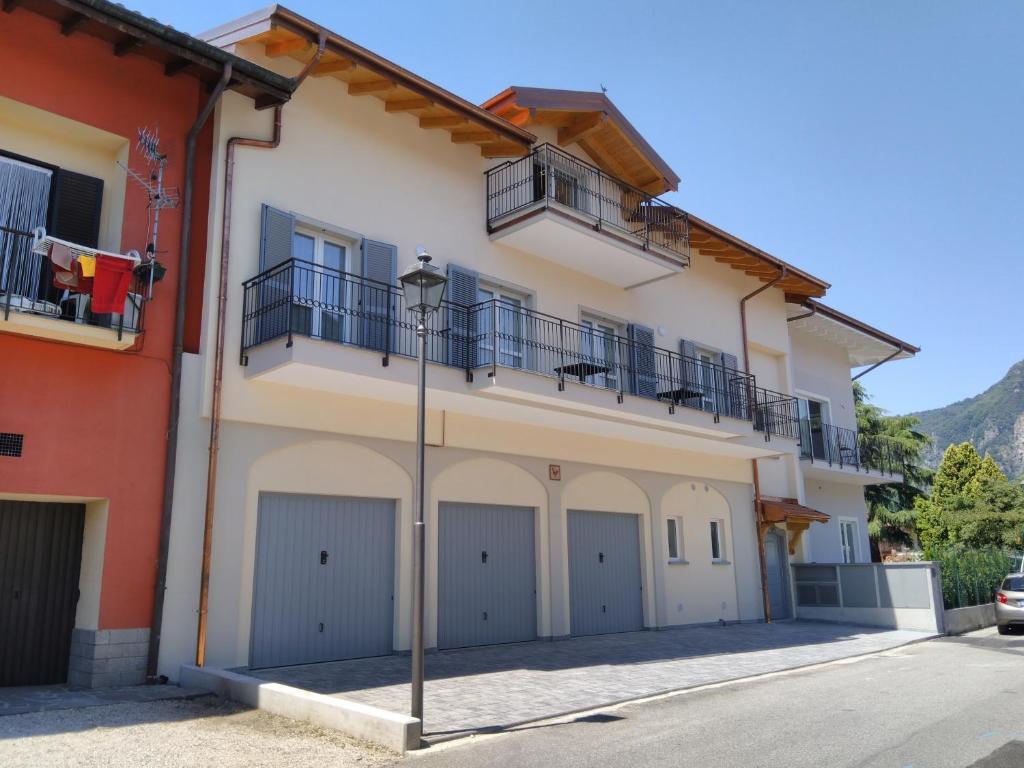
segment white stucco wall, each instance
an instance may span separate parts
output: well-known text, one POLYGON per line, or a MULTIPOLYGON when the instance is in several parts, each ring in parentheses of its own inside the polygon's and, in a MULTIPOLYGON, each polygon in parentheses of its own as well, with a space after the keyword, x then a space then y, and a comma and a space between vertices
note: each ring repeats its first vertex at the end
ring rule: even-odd
POLYGON ((831 483, 810 479, 805 482, 807 505, 829 515, 831 519, 826 523, 813 523, 804 536, 805 556, 807 561, 826 563, 842 563, 843 559, 839 521, 844 518, 855 520, 857 525, 856 562, 862 563, 871 562, 869 539, 867 532, 867 512, 862 486, 843 483, 831 483))

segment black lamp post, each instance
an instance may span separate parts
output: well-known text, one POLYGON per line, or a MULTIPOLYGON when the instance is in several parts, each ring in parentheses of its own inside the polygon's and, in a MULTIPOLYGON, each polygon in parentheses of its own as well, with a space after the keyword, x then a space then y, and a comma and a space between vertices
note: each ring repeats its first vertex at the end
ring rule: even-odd
POLYGON ((446 276, 430 263, 431 257, 421 245, 417 250, 418 263, 407 268, 399 278, 408 310, 417 313, 418 382, 416 460, 416 483, 414 491, 415 515, 413 549, 413 583, 411 715, 421 721, 421 731, 423 718, 425 540, 425 412, 426 360, 425 349, 427 332, 426 317, 440 308, 447 282, 446 276))

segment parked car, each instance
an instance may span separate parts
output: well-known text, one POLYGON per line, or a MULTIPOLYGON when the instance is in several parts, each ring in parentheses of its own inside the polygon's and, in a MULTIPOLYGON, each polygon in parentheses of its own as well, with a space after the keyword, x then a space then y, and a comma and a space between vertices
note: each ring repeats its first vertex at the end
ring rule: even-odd
POLYGON ((997 625, 997 629, 1000 635, 1008 634, 1013 626, 1024 627, 1024 574, 1009 574, 1004 580, 1000 588, 996 593, 995 608, 997 625))

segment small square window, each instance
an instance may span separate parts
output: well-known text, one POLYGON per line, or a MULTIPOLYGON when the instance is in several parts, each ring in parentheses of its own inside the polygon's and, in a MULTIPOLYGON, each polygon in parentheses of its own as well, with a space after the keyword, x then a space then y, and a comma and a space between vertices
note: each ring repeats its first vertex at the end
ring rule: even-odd
POLYGON ((724 551, 723 530, 723 522, 720 520, 710 520, 710 530, 712 561, 717 562, 723 561, 725 557, 724 551))
POLYGON ((667 528, 668 557, 670 561, 679 561, 683 560, 682 536, 682 523, 681 518, 675 517, 669 517, 666 522, 667 528))

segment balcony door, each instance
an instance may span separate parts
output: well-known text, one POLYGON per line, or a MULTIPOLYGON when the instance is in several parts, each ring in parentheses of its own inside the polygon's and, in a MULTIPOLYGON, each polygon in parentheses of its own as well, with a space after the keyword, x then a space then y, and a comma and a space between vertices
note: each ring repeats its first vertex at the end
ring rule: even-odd
POLYGON ((798 401, 799 415, 801 426, 801 437, 808 442, 803 451, 816 459, 827 459, 825 427, 829 420, 828 403, 823 401, 801 397, 798 401))
POLYGON ((309 230, 296 229, 293 236, 293 256, 296 260, 295 277, 296 331, 320 338, 341 342, 352 341, 348 308, 351 304, 352 288, 346 274, 351 272, 352 244, 342 239, 309 230))
POLYGON ((600 387, 611 389, 619 389, 619 337, 625 332, 622 327, 606 319, 584 314, 581 318, 581 337, 580 352, 583 364, 591 367, 584 369, 593 373, 580 377, 587 383, 600 387))
POLYGON ((478 361, 482 364, 491 364, 495 362, 501 367, 524 368, 524 346, 526 325, 524 309, 528 298, 523 294, 494 285, 482 284, 478 290, 479 311, 477 332, 480 340, 478 344, 478 361))

